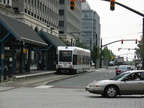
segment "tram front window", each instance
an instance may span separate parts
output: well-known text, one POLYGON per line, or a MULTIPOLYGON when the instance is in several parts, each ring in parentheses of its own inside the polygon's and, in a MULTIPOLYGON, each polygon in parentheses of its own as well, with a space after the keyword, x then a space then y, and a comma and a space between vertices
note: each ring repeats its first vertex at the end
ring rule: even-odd
POLYGON ((60 53, 59 57, 59 61, 70 62, 72 61, 72 51, 60 51, 59 55, 60 53))

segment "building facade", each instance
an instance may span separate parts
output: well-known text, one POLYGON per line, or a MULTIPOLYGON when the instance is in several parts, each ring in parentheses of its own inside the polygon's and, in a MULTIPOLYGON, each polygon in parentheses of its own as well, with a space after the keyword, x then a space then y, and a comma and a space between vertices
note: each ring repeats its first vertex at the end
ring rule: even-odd
POLYGON ((15 13, 15 18, 18 19, 22 20, 24 22, 30 26, 34 30, 37 32, 39 32, 41 30, 51 33, 56 36, 58 36, 58 18, 59 20, 58 13, 58 9, 59 3, 58 5, 58 0, 15 0, 15 1, 13 0, 12 4, 13 8, 14 9, 16 14, 15 13))
POLYGON ((1 9, 1 13, 3 13, 9 16, 14 17, 14 18, 22 21, 31 27, 34 31, 38 32, 42 30, 52 34, 56 36, 59 36, 58 29, 58 23, 59 17, 58 13, 59 8, 59 4, 58 0, 1 0, 0 5, 1 9))
MULTIPOLYGON (((82 23, 81 28, 82 26, 81 33, 81 37, 80 35, 81 41, 88 47, 86 48, 92 51, 90 52, 94 52, 93 49, 94 45, 98 47, 99 49, 101 48, 101 44, 100 29, 101 27, 100 22, 100 18, 98 14, 90 8, 89 4, 86 2, 84 3, 82 3, 82 16, 81 14, 82 19, 82 23)), ((90 59, 93 60, 90 62, 94 63, 93 62, 95 63, 95 67, 98 68, 100 67, 100 59, 99 57, 95 57, 92 55, 90 56, 94 57, 90 59)), ((96 51, 98 55, 98 52, 100 52, 98 49, 96 51)))
POLYGON ((60 37, 64 39, 67 43, 67 45, 72 45, 72 46, 76 44, 76 40, 78 40, 80 35, 81 27, 81 2, 78 1, 80 0, 76 0, 75 3, 76 3, 75 5, 75 9, 73 10, 70 9, 70 0, 59 0, 59 33, 60 37))
POLYGON ((82 16, 81 14, 82 19, 82 23, 81 28, 82 26, 81 35, 81 41, 85 43, 88 49, 92 50, 93 49, 93 45, 95 45, 99 47, 100 47, 100 18, 99 16, 95 11, 91 10, 91 9, 88 3, 84 2, 86 3, 82 3, 82 16))
MULTIPOLYGON (((53 44, 51 40, 48 39, 48 35, 57 42, 59 42, 55 39, 58 39, 59 35, 59 0, 0 0, 0 34, 1 32, 0 37, 1 40, 0 45, 1 45, 0 52, 2 56, 0 58, 0 66, 2 70, 0 70, 0 76, 5 73, 4 68, 4 64, 5 66, 8 61, 8 65, 13 67, 10 69, 12 75, 16 72, 19 72, 30 71, 30 69, 55 69, 55 63, 51 63, 56 61, 56 54, 55 56, 56 48, 58 43, 53 44), (11 63, 12 65, 9 64, 11 63)), ((65 44, 60 44, 63 45, 65 44)))

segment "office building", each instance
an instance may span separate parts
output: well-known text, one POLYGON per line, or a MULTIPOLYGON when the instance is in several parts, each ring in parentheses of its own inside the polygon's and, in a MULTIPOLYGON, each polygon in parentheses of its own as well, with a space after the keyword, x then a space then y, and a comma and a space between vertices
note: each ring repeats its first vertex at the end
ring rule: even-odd
POLYGON ((90 8, 89 4, 85 2, 86 3, 82 3, 82 16, 81 14, 82 19, 82 23, 81 28, 82 26, 81 34, 81 38, 80 36, 82 43, 83 41, 85 45, 86 43, 87 48, 91 50, 93 50, 93 45, 95 45, 99 47, 100 47, 100 18, 98 14, 90 8))
POLYGON ((62 38, 66 41, 67 45, 76 45, 76 41, 79 39, 81 28, 81 2, 78 1, 80 0, 75 0, 75 9, 73 10, 70 9, 70 0, 59 0, 59 34, 61 38, 62 38))

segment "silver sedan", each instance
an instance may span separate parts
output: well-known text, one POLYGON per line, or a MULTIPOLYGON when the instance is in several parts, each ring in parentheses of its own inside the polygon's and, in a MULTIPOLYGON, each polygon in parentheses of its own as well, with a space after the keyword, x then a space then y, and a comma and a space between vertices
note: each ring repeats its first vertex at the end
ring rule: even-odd
POLYGON ((133 70, 135 71, 131 71, 125 72, 111 79, 107 80, 95 81, 91 83, 87 86, 86 87, 86 91, 91 92, 89 93, 100 94, 105 97, 116 97, 118 95, 125 95, 140 94, 144 94, 144 70, 133 70))

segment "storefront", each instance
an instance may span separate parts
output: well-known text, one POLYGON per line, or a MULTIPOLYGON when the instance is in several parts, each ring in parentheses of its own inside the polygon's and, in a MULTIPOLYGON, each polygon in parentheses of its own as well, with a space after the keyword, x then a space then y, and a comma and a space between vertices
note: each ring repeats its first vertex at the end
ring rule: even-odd
POLYGON ((32 64, 37 64, 38 61, 37 53, 40 53, 37 51, 33 49, 46 49, 48 46, 48 44, 35 32, 27 25, 22 22, 19 21, 7 16, 0 14, 0 73, 1 79, 6 74, 12 75, 18 72, 19 73, 21 73, 25 71, 30 72, 30 68, 32 64), (8 71, 7 69, 8 67, 8 71))

